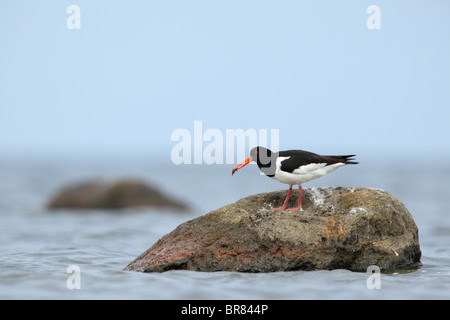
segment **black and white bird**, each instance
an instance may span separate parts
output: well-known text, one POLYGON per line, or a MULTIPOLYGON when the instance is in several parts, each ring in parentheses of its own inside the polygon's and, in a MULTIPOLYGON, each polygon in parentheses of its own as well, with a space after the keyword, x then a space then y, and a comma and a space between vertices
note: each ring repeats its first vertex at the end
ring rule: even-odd
POLYGON ((302 193, 303 191, 301 184, 323 176, 333 171, 342 166, 349 164, 358 164, 354 160, 355 155, 343 155, 325 156, 302 150, 293 150, 274 152, 264 147, 259 146, 254 148, 250 151, 250 156, 245 160, 232 169, 232 175, 238 170, 245 166, 252 161, 256 161, 260 171, 269 177, 289 185, 289 190, 286 198, 282 206, 278 208, 274 208, 271 210, 285 210, 289 199, 292 194, 292 186, 297 184, 299 189, 298 207, 287 209, 288 210, 301 210, 302 193))

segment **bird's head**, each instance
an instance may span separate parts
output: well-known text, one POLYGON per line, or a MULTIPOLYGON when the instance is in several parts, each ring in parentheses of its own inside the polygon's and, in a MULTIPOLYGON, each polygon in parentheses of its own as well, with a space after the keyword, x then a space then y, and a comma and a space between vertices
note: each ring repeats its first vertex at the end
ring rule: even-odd
POLYGON ((232 169, 232 175, 238 170, 245 166, 249 163, 253 161, 256 161, 259 166, 261 165, 265 165, 269 164, 270 166, 270 157, 272 152, 268 149, 264 147, 259 146, 251 149, 249 157, 232 169))

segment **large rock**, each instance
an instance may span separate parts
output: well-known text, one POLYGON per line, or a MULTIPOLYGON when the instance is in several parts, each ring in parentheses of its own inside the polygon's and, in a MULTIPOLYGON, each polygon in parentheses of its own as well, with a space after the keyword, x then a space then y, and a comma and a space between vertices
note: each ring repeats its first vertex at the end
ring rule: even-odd
POLYGON ((49 209, 69 208, 74 209, 116 209, 128 207, 146 206, 167 207, 181 210, 188 208, 184 204, 168 197, 154 187, 134 179, 124 179, 117 181, 90 181, 65 187, 56 196, 51 199, 47 205, 49 209))
MULTIPOLYGON (((219 271, 262 272, 323 269, 346 269, 356 271, 365 271, 369 265, 376 265, 382 269, 393 269, 415 264, 420 261, 421 253, 418 241, 418 229, 411 215, 406 208, 398 199, 386 192, 378 189, 358 188, 337 188, 303 189, 303 211, 285 211, 271 212, 271 207, 280 206, 288 191, 276 191, 253 195, 213 211, 205 215, 179 225, 176 229, 162 238, 128 265, 124 270, 147 272, 161 272, 174 269, 181 269, 203 271, 219 271)), ((288 206, 295 206, 298 198, 293 196, 288 206)))

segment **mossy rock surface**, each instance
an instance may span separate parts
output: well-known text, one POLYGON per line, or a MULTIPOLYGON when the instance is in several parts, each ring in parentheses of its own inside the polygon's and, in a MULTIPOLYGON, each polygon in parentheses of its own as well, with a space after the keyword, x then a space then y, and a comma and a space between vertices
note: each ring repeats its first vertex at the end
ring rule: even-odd
MULTIPOLYGON (((287 190, 262 193, 247 197, 184 223, 162 238, 128 265, 124 270, 147 272, 161 272, 176 269, 203 271, 272 272, 277 271, 330 269, 346 269, 354 271, 366 271, 369 265, 375 265, 384 270, 399 268, 420 263, 421 253, 418 238, 418 229, 410 213, 400 200, 383 190, 367 188, 338 188, 305 188, 303 194, 303 211, 278 211, 272 212, 270 208, 280 206, 287 194, 287 190)), ((294 194, 287 207, 295 206, 298 198, 294 194)))

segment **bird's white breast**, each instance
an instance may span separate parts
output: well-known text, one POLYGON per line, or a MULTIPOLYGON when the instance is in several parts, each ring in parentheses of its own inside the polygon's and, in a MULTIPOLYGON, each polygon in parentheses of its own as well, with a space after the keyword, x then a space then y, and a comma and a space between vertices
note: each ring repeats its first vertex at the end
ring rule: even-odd
POLYGON ((314 163, 302 166, 296 169, 292 173, 286 172, 281 170, 281 162, 286 159, 288 159, 291 157, 278 157, 276 163, 276 170, 275 175, 273 178, 283 183, 291 185, 297 184, 301 184, 309 181, 323 176, 346 164, 343 163, 338 163, 330 165, 326 165, 326 163, 314 163))

